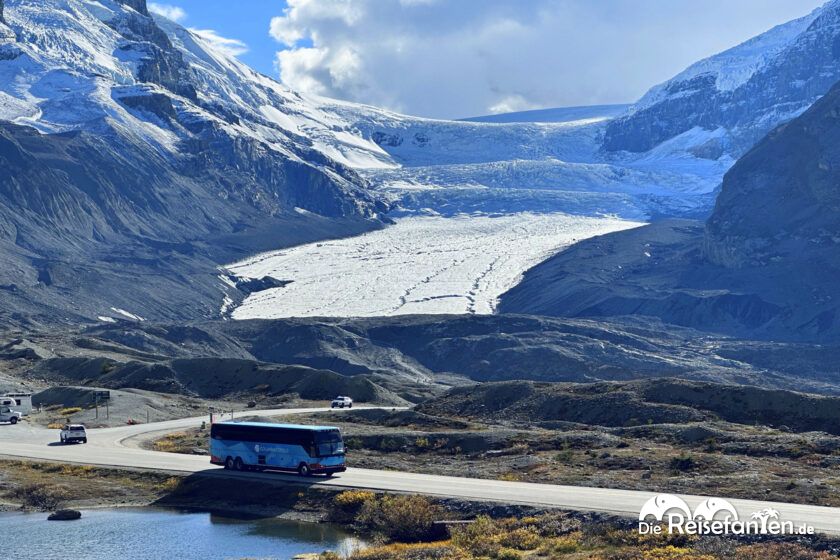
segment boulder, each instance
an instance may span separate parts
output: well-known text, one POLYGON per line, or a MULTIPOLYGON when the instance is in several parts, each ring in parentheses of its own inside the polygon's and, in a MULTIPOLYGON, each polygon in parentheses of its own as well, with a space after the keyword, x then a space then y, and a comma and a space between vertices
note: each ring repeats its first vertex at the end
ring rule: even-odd
POLYGON ((52 513, 48 516, 48 520, 53 521, 64 521, 77 520, 82 517, 82 513, 78 510, 66 509, 62 509, 52 513))

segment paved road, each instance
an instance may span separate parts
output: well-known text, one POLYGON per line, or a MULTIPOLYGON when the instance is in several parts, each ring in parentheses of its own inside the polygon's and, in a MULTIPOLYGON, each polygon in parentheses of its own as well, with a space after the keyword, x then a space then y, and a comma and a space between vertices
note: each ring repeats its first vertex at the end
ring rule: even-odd
MULTIPOLYGON (((275 473, 239 473, 225 471, 210 464, 207 457, 158 452, 140 449, 139 442, 165 432, 199 426, 206 416, 141 425, 89 430, 89 443, 85 445, 62 445, 58 443, 58 432, 37 427, 24 423, 16 426, 0 425, 0 455, 106 466, 131 467, 189 473, 203 472, 215 476, 256 477, 281 483, 301 483, 300 477, 275 473)), ((306 480, 306 484, 414 493, 538 506, 557 507, 570 510, 602 512, 637 517, 642 505, 655 494, 650 492, 488 480, 353 468, 330 479, 315 477, 306 480)), ((833 508, 748 500, 729 500, 738 511, 741 520, 749 519, 752 513, 767 508, 778 509, 782 521, 807 523, 820 532, 840 534, 840 508, 833 508)), ((255 410, 248 413, 270 416, 329 411, 325 408, 255 410)), ((706 498, 700 496, 680 495, 693 508, 706 498)), ((352 465, 352 451, 349 460, 352 465)))

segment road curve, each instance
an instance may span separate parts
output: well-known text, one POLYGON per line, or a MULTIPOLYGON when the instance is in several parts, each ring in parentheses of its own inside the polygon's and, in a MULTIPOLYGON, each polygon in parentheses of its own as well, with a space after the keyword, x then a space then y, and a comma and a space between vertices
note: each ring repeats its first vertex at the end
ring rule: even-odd
MULTIPOLYGON (((248 473, 230 472, 209 464, 208 457, 159 452, 141 449, 137 443, 161 433, 199 426, 206 416, 131 426, 88 430, 89 443, 85 445, 59 445, 56 430, 49 430, 24 423, 16 426, 0 425, 0 455, 6 456, 113 467, 126 467, 187 473, 201 472, 210 476, 256 478, 284 483, 304 483, 298 476, 275 473, 248 473)), ((656 494, 651 492, 476 479, 356 468, 349 468, 346 472, 329 479, 316 477, 305 479, 305 483, 334 487, 423 494, 456 498, 559 508, 580 511, 592 511, 637 517, 643 504, 656 494)), ((769 508, 780 511, 780 520, 811 524, 817 532, 840 534, 840 508, 835 508, 762 501, 731 499, 741 519, 748 520, 754 512, 769 508)), ((249 415, 275 416, 330 411, 326 407, 251 411, 249 415)), ((680 495, 692 509, 708 497, 690 495, 680 495)), ((348 459, 352 465, 352 451, 348 459)))

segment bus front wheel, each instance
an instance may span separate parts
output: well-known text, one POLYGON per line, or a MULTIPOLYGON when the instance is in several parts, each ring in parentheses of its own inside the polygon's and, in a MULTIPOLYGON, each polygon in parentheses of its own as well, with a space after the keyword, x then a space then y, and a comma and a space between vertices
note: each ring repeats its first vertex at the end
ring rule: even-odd
POLYGON ((239 471, 243 471, 245 470, 245 466, 241 458, 237 457, 234 461, 233 466, 234 470, 239 471))
POLYGON ((302 476, 303 476, 307 477, 311 475, 311 470, 309 466, 305 463, 301 463, 301 464, 298 469, 298 473, 302 476))

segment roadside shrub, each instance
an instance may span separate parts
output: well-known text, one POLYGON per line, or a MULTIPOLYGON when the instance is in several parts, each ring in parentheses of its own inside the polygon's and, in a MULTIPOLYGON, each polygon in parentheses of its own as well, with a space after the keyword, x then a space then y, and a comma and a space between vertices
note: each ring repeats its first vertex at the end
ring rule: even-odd
POLYGON ((360 490, 347 490, 336 495, 333 499, 335 507, 330 510, 330 520, 337 523, 349 524, 354 522, 363 505, 369 501, 375 500, 376 496, 373 492, 360 490))
POLYGON ((555 461, 562 463, 571 463, 574 459, 574 451, 570 448, 564 448, 555 455, 555 461))
POLYGON ((339 493, 334 499, 336 505, 342 509, 356 511, 365 503, 372 500, 376 497, 373 492, 360 490, 349 490, 339 493))
POLYGON ((522 554, 515 550, 511 549, 501 548, 495 555, 496 560, 522 560, 522 554))
POLYGON ((165 438, 154 442, 154 449, 158 451, 169 452, 176 448, 176 442, 171 439, 165 438))
POLYGON ((558 555, 574 553, 581 549, 580 534, 572 534, 566 536, 556 537, 542 544, 539 549, 540 555, 552 558, 558 555))
POLYGON ((496 540, 500 531, 495 522, 489 516, 479 516, 472 523, 457 527, 452 529, 452 536, 451 541, 455 546, 471 553, 476 556, 492 556, 500 550, 500 546, 496 540))
POLYGON ((181 482, 181 478, 176 476, 171 476, 159 484, 158 488, 160 491, 169 493, 174 491, 180 486, 181 482))
POLYGON ((635 530, 620 529, 608 524, 595 524, 584 525, 584 540, 589 547, 612 546, 632 547, 649 550, 661 548, 684 548, 696 542, 698 538, 692 535, 671 534, 663 531, 659 534, 649 534, 643 535, 635 530))
POLYGON ((64 408, 58 411, 58 415, 61 416, 69 416, 82 411, 82 407, 67 407, 69 408, 64 408))
POLYGON ((90 477, 97 476, 95 467, 88 465, 60 465, 59 473, 63 475, 70 476, 90 478, 90 477))
POLYGON ((63 428, 63 424, 62 423, 52 422, 54 423, 49 423, 47 427, 49 429, 57 429, 59 430, 63 428))
POLYGON ((677 547, 669 546, 667 547, 647 550, 633 549, 627 549, 597 554, 590 556, 590 560, 719 560, 712 556, 698 553, 689 549, 677 547))
POLYGON ((791 543, 763 543, 746 546, 738 547, 736 553, 737 560, 830 560, 836 558, 827 552, 819 552, 808 549, 800 545, 791 543))
POLYGON ((428 499, 422 496, 411 495, 399 496, 385 496, 365 501, 357 516, 357 522, 366 527, 373 532, 383 535, 390 540, 405 543, 435 540, 444 531, 444 527, 435 527, 434 522, 442 518, 443 510, 428 499))
POLYGON ((369 548, 356 552, 351 556, 351 560, 472 560, 471 556, 461 554, 445 542, 437 543, 393 544, 369 548))
POLYGON ((698 466, 696 460, 689 454, 682 453, 680 456, 672 458, 669 464, 671 470, 683 472, 695 469, 698 466))
POLYGON ((690 549, 672 546, 644 551, 642 555, 642 560, 717 560, 712 556, 698 553, 690 549))
POLYGON ((502 546, 518 550, 532 550, 538 548, 542 540, 534 527, 519 527, 501 535, 499 541, 502 546))
POLYGON ((33 483, 17 488, 11 492, 11 496, 21 502, 24 507, 28 507, 45 511, 58 509, 57 508, 69 499, 70 495, 66 488, 56 485, 40 483, 33 483))

